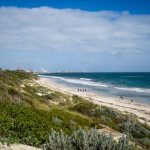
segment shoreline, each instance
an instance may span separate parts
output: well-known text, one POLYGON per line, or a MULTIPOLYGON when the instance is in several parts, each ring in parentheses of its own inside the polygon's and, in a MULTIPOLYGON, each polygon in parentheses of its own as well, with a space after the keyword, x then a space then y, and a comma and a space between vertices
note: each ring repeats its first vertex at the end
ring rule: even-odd
POLYGON ((90 92, 78 92, 77 89, 71 88, 64 85, 61 85, 57 83, 50 79, 42 77, 39 77, 39 78, 36 82, 53 90, 55 90, 63 93, 69 95, 77 95, 87 100, 96 104, 102 105, 104 106, 111 107, 117 109, 122 112, 127 112, 135 114, 139 119, 139 121, 143 123, 145 122, 149 124, 150 126, 150 105, 146 104, 144 104, 136 102, 131 102, 131 100, 125 98, 123 99, 115 97, 111 97, 97 94, 90 92))

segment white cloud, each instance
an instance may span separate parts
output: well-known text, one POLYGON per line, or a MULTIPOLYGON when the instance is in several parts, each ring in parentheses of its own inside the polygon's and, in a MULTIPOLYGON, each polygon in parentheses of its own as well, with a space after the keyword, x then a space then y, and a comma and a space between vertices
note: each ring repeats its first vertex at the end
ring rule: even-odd
POLYGON ((0 51, 14 50, 22 51, 20 50, 33 51, 63 51, 68 52, 72 51, 89 52, 87 53, 94 52, 98 53, 103 51, 105 52, 114 54, 123 53, 131 53, 148 52, 150 49, 150 15, 132 15, 127 12, 113 12, 109 11, 91 12, 69 9, 56 9, 44 7, 38 8, 31 8, 33 9, 24 8, 0 7, 0 51))

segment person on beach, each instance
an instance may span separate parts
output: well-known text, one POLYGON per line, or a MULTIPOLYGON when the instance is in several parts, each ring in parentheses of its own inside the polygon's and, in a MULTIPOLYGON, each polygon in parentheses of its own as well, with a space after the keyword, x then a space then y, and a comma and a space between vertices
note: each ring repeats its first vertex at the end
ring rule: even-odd
POLYGON ((124 97, 122 96, 119 97, 122 99, 124 99, 124 97))

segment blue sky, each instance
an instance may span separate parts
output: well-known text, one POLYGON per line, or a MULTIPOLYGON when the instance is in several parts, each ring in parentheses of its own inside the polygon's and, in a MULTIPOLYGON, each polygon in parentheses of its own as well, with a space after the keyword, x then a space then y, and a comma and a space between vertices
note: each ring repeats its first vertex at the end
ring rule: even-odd
POLYGON ((149 14, 150 12, 150 0, 0 0, 0 6, 10 6, 25 7, 30 8, 43 6, 47 6, 55 8, 61 8, 59 9, 67 8, 80 9, 90 11, 110 10, 113 11, 130 11, 130 13, 137 14, 149 14))
POLYGON ((148 0, 103 0, 6 0, 0 0, 0 67, 12 69, 20 68, 27 69, 57 71, 100 71, 104 72, 111 71, 118 71, 116 72, 125 71, 150 71, 150 1, 148 0))

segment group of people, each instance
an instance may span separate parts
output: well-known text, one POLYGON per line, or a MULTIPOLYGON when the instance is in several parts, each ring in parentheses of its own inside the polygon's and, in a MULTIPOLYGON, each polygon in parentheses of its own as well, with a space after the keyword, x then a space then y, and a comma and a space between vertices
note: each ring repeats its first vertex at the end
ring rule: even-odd
POLYGON ((88 90, 84 89, 78 89, 78 92, 86 92, 88 90))

